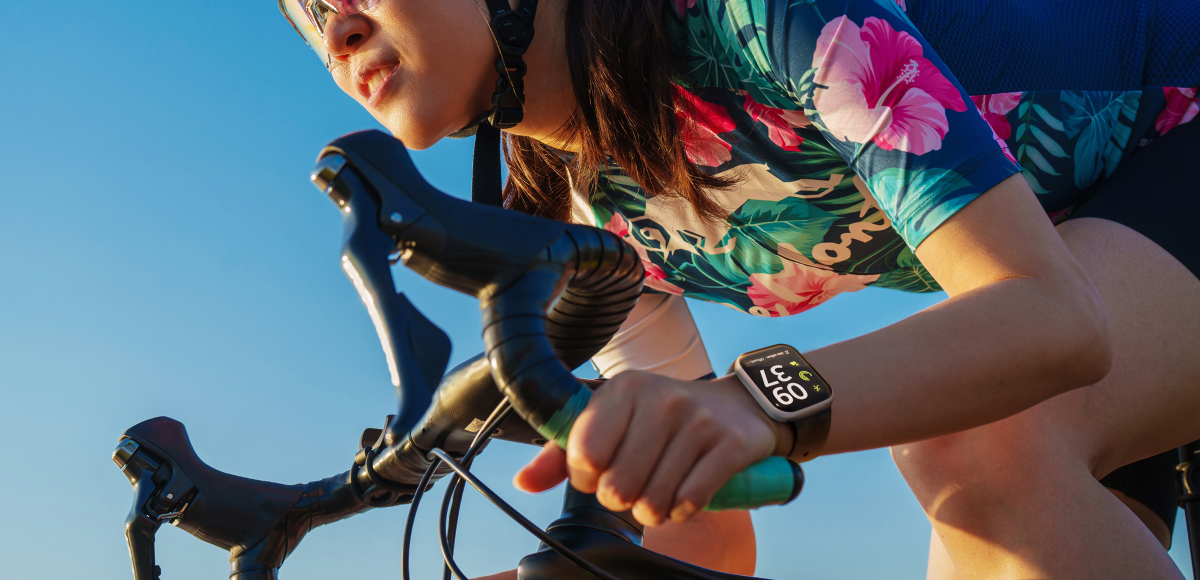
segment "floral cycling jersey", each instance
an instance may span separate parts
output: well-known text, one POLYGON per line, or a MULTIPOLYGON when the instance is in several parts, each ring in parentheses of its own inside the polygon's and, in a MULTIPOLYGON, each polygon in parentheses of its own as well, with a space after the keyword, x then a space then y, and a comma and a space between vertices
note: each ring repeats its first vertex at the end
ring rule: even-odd
MULTIPOLYGON (((739 182, 729 190, 710 193, 729 217, 716 223, 699 218, 685 201, 671 196, 648 197, 618 166, 607 167, 590 197, 577 192, 575 218, 615 231, 635 247, 645 262, 649 289, 721 303, 760 316, 787 316, 812 308, 839 293, 874 286, 921 292, 940 290, 912 251, 946 219, 999 182, 1021 171, 1053 219, 1066 216, 1141 143, 1197 116, 1200 78, 1200 41, 1193 35, 1156 43, 1138 53, 1106 38, 1072 38, 1030 23, 1076 18, 1096 20, 1084 6, 1056 15, 1032 0, 924 0, 920 3, 889 0, 672 0, 675 10, 666 10, 685 74, 678 87, 685 147, 691 160, 709 173, 735 176, 739 182), (1056 72, 1038 69, 1046 54, 1040 40, 1053 41, 1066 56, 1056 72), (960 48, 976 36, 992 45, 993 50, 960 48), (941 59, 922 31, 948 49, 941 59), (1114 54, 1097 54, 1091 44, 1103 45, 1114 54)), ((1168 17, 1153 0, 1138 0, 1121 10, 1106 11, 1112 35, 1117 23, 1146 23, 1168 17)), ((1199 0, 1163 0, 1180 6, 1200 20, 1199 0)))

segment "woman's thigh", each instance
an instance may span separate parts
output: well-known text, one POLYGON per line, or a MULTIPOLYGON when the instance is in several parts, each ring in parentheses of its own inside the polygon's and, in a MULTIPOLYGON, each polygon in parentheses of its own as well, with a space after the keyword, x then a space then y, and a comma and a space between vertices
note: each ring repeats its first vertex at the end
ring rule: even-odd
MULTIPOLYGON (((1139 529, 1138 520, 1096 481, 1117 467, 1200 438, 1200 327, 1200 281, 1161 247, 1129 228, 1107 220, 1081 219, 1061 225, 1060 233, 1098 289, 1109 310, 1114 348, 1111 372, 1100 382, 1055 397, 1016 415, 975 429, 892 449, 894 458, 964 577, 996 577, 1000 568, 1061 573, 1112 571, 1123 562, 1149 567, 1170 568, 1153 536, 1139 529)), ((952 578, 945 565, 938 578, 952 578)))
POLYGON ((1095 385, 1061 395, 1032 409, 1058 425, 1059 436, 1077 443, 1095 477, 1102 477, 1118 467, 1200 438, 1200 282, 1191 271, 1155 243, 1127 227, 1102 219, 1075 219, 1059 226, 1060 234, 1097 287, 1110 313, 1114 357, 1112 369, 1106 378, 1095 385))
MULTIPOLYGON (((895 460, 928 512, 953 487, 978 486, 981 494, 1029 493, 1022 481, 1030 477, 1053 478, 1053 473, 1089 473, 1097 479, 1124 465, 1200 438, 1200 326, 1200 282, 1191 272, 1155 243, 1127 227, 1102 219, 1079 219, 1060 224, 1059 232, 1099 291, 1109 312, 1114 352, 1112 369, 1101 382, 1059 395, 1011 417, 970 430, 892 449, 895 460)), ((1047 485, 1047 493, 1070 491, 1047 485)))
MULTIPOLYGON (((1012 417, 976 429, 892 450, 899 466, 939 531, 954 536, 957 528, 1010 549, 1032 535, 1028 556, 1055 561, 1075 556, 1079 567, 1105 558, 1106 552, 1088 551, 1099 541, 1113 545, 1136 544, 1151 549, 1135 531, 1118 529, 1138 521, 1111 510, 1135 513, 1163 542, 1170 532, 1159 518, 1174 505, 1158 496, 1172 494, 1173 481, 1160 481, 1162 473, 1138 472, 1141 484, 1126 487, 1140 497, 1121 497, 1128 511, 1095 481, 1117 468, 1200 438, 1200 280, 1200 247, 1195 223, 1200 213, 1200 125, 1199 121, 1179 126, 1122 163, 1118 170, 1058 231, 1102 294, 1112 322, 1114 361, 1109 375, 1097 384, 1063 394, 1012 417)), ((1119 472, 1127 475, 1153 461, 1149 459, 1119 472)), ((971 543, 952 537, 957 548, 971 550, 971 543)), ((931 567, 931 578, 954 578, 931 567)), ((949 555, 945 550, 931 550, 931 557, 949 555)))

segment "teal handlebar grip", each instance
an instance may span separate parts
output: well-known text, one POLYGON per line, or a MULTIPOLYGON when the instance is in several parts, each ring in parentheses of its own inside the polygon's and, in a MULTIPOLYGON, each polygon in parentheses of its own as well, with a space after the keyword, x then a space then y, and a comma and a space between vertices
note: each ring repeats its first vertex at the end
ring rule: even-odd
MULTIPOLYGON (((804 474, 799 465, 784 457, 769 457, 747 468, 734 476, 719 490, 705 509, 706 511, 745 510, 771 505, 784 505, 794 500, 800 493, 804 484, 804 474)), ((566 449, 569 432, 575 421, 590 400, 592 392, 587 388, 581 388, 570 400, 568 404, 561 409, 544 425, 538 428, 539 432, 548 439, 556 442, 561 448, 566 449)))
POLYGON ((706 511, 745 510, 770 505, 784 505, 794 500, 802 490, 804 483, 804 475, 800 466, 784 457, 769 457, 747 468, 730 479, 717 493, 705 509, 706 511))

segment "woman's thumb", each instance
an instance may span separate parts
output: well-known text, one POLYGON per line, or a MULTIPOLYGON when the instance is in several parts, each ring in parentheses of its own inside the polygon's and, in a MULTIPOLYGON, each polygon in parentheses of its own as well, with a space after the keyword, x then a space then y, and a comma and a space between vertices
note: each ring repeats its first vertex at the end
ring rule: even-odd
POLYGON ((516 488, 529 493, 538 493, 546 491, 556 486, 567 478, 566 453, 554 442, 548 442, 534 459, 517 473, 513 481, 516 488))

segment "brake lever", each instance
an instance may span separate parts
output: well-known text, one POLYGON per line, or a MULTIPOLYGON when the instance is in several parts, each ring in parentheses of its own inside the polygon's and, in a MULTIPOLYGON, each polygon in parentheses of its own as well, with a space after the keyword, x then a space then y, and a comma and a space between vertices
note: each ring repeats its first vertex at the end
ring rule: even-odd
POLYGON ((364 302, 384 350, 392 383, 397 393, 399 409, 384 433, 384 441, 389 445, 401 440, 426 411, 449 362, 452 344, 447 334, 417 310, 402 292, 397 292, 390 267, 399 242, 382 230, 380 200, 370 182, 364 179, 339 156, 324 158, 313 172, 312 179, 341 209, 344 221, 344 242, 341 257, 341 266, 364 302))
POLYGON ((155 536, 163 521, 173 521, 178 519, 186 509, 187 505, 184 501, 195 489, 185 475, 180 473, 172 486, 172 470, 167 463, 142 451, 139 444, 131 439, 123 438, 111 457, 133 485, 134 501, 125 523, 125 533, 134 574, 134 580, 159 580, 161 569, 155 562, 155 536), (179 487, 185 488, 176 496, 179 487))
POLYGON ((383 232, 401 244, 399 250, 405 266, 432 282, 482 299, 521 276, 534 264, 545 257, 544 251, 562 236, 568 224, 487 205, 477 204, 448 195, 429 184, 415 167, 407 150, 399 140, 379 131, 372 130, 348 134, 333 141, 321 152, 313 182, 345 210, 349 201, 337 186, 338 177, 350 174, 371 194, 378 205, 378 225, 383 232))

